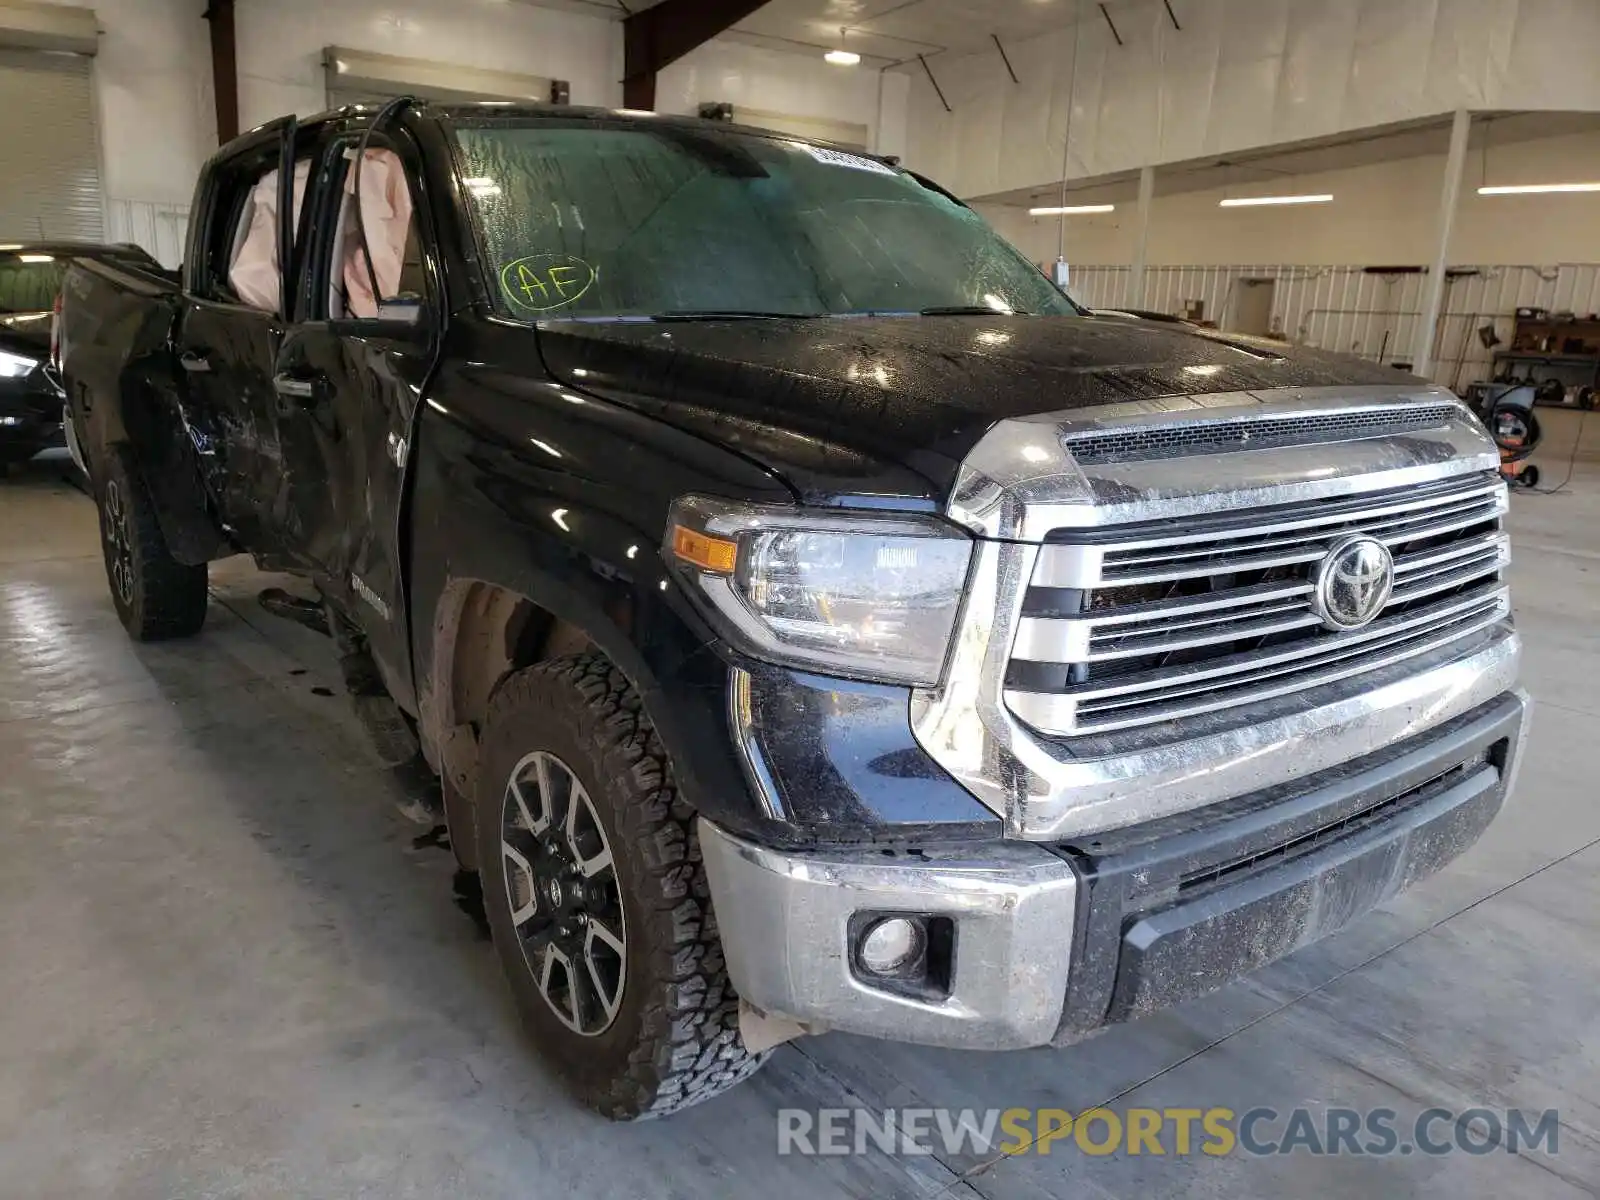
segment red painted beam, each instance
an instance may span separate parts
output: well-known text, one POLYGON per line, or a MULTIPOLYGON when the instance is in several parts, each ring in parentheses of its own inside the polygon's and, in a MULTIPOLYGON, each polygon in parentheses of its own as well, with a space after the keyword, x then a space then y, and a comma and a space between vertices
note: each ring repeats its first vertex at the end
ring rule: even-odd
POLYGON ((225 144, 239 134, 239 119, 234 0, 211 0, 203 16, 209 22, 218 144, 225 144))
POLYGON ((624 20, 624 103, 626 107, 644 110, 654 110, 656 73, 762 7, 767 0, 664 0, 654 6, 632 14, 624 20))

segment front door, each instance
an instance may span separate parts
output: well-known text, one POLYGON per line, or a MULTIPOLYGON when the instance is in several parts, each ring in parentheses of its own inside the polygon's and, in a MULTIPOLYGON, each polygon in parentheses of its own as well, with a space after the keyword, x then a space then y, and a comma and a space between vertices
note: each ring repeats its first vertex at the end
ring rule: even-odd
POLYGON ((278 351, 273 376, 283 469, 279 484, 286 545, 293 546, 299 565, 361 627, 389 691, 404 707, 411 707, 411 676, 402 531, 407 472, 417 406, 434 365, 442 293, 425 263, 423 218, 405 144, 380 138, 369 143, 362 201, 374 271, 361 258, 363 231, 353 219, 354 136, 333 143, 318 174, 316 228, 306 259, 306 287, 300 301, 305 319, 289 332, 278 351))

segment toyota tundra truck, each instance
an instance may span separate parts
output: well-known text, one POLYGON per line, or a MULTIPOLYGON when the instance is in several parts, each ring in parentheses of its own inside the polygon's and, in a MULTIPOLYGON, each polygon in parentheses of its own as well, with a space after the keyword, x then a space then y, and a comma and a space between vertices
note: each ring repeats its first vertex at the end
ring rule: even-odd
POLYGON ((1484 429, 1449 392, 1356 359, 1169 322, 1097 315, 1077 305, 950 193, 887 158, 756 129, 626 111, 399 102, 270 123, 226 145, 203 167, 180 281, 113 262, 79 261, 65 280, 60 364, 97 499, 112 604, 134 639, 195 635, 207 614, 207 562, 237 552, 305 584, 262 601, 332 635, 356 709, 386 762, 421 755, 439 776, 450 845, 480 883, 495 946, 534 1042, 582 1100, 618 1120, 666 1114, 741 1081, 779 1041, 830 1030, 984 1051, 1059 1045, 1212 990, 1333 931, 1449 862, 1481 836, 1513 786, 1526 711, 1507 590, 1506 491, 1484 429))

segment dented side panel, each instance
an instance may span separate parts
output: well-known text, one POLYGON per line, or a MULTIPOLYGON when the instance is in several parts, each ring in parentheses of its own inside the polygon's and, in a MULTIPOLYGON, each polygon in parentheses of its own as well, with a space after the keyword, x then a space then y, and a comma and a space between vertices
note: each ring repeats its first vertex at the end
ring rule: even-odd
POLYGON ((193 405, 172 339, 184 300, 176 285, 163 277, 80 259, 69 272, 64 286, 61 328, 61 352, 66 390, 91 478, 98 478, 110 448, 123 442, 132 446, 170 549, 179 562, 200 563, 231 552, 230 539, 213 515, 212 497, 225 478, 227 455, 226 431, 218 427, 204 408, 193 405))

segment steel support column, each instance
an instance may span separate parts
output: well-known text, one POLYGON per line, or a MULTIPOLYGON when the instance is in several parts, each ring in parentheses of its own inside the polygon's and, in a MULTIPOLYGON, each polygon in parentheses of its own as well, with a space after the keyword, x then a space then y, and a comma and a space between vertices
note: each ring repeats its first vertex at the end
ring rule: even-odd
POLYGON ((214 99, 218 145, 224 144, 239 135, 239 118, 234 0, 211 0, 203 14, 210 28, 214 99))
POLYGON ((1145 284, 1148 236, 1153 198, 1154 166, 1146 165, 1141 168, 1139 180, 1134 250, 1129 279, 1127 307, 1137 309, 1145 308, 1145 284))
POLYGON ((1423 309, 1415 335, 1412 356, 1412 369, 1415 374, 1426 375, 1431 370, 1433 351, 1445 287, 1449 244, 1462 181, 1470 127, 1470 112, 1457 108, 1453 117, 1448 154, 1442 186, 1435 255, 1427 278, 1423 309))

